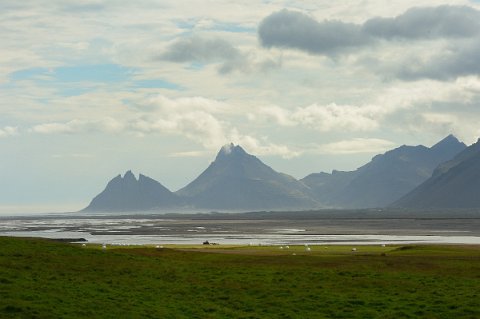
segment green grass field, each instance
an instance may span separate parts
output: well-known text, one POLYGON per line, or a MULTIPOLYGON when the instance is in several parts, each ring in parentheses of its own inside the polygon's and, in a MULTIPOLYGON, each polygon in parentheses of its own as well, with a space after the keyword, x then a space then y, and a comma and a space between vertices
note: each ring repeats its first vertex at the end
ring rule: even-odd
POLYGON ((0 237, 0 318, 456 318, 480 318, 480 246, 357 246, 357 252, 351 252, 351 246, 311 246, 311 252, 306 252, 304 246, 281 250, 277 247, 172 246, 162 249, 148 248, 109 248, 105 251, 94 245, 85 247, 44 240, 0 237))

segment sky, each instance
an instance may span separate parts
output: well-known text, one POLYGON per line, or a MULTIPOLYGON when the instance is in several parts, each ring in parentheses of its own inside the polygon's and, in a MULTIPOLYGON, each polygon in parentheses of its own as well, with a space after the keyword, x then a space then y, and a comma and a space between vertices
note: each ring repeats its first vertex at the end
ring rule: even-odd
POLYGON ((232 142, 238 144, 276 170, 301 178, 313 172, 354 169, 366 163, 375 155, 405 144, 430 146, 451 133, 467 144, 475 143, 480 133, 480 2, 466 0, 316 1, 225 1, 147 0, 129 1, 1 0, 0 5, 0 187, 0 212, 80 210, 104 188, 109 179, 130 169, 154 178, 173 191, 185 186, 208 166, 222 145, 232 142))

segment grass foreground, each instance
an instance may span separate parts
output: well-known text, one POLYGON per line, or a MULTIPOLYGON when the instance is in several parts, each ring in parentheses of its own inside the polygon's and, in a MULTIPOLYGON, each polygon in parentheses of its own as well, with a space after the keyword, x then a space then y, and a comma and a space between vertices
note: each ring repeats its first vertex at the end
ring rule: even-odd
POLYGON ((38 239, 0 237, 0 318, 417 318, 480 318, 480 246, 358 246, 354 253, 351 246, 311 246, 311 252, 300 246, 281 249, 277 247, 171 246, 160 249, 153 247, 137 247, 129 249, 109 246, 106 250, 94 245, 83 246, 38 239))

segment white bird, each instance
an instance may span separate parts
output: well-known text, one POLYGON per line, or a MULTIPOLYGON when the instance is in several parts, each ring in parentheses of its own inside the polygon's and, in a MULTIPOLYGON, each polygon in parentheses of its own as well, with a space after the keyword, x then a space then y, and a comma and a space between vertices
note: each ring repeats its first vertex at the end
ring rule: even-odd
POLYGON ((308 247, 307 246, 306 251, 311 251, 311 249, 312 248, 308 247))
POLYGON ((358 250, 356 248, 352 248, 353 253, 354 252, 358 250))
POLYGON ((82 247, 86 247, 86 244, 82 244, 82 247))
POLYGON ((289 249, 289 246, 287 244, 286 249, 289 249))
POLYGON ((280 249, 283 249, 283 246, 281 246, 280 249))

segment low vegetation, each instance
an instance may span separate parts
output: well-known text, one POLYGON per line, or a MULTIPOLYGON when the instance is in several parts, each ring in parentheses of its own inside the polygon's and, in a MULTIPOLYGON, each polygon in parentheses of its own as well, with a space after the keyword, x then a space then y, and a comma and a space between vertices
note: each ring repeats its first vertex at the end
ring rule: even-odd
POLYGON ((155 248, 155 247, 120 248, 89 245, 83 246, 38 239, 0 238, 0 318, 254 318, 480 318, 480 247, 472 246, 359 246, 355 252, 348 246, 311 246, 309 252, 303 246, 289 247, 232 247, 212 246, 155 248))

